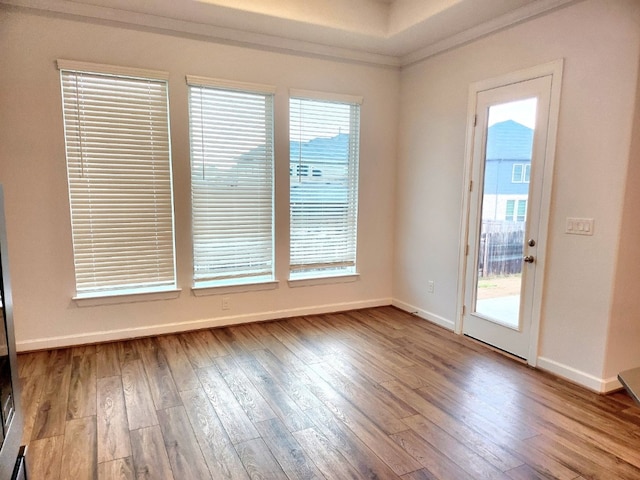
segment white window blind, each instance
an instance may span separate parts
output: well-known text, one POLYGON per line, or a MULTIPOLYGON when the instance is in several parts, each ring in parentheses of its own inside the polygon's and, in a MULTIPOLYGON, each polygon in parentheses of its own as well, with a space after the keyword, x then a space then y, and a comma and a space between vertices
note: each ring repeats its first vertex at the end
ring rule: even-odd
POLYGON ((290 277, 294 279, 355 273, 356 262, 360 104, 358 100, 351 101, 341 98, 337 101, 327 100, 325 95, 297 97, 293 93, 290 102, 290 277))
POLYGON ((202 79, 198 77, 188 77, 189 89, 192 195, 192 219, 195 286, 224 285, 273 279, 273 92, 267 87, 202 79))
POLYGON ((108 74, 109 67, 86 65, 87 72, 79 70, 83 65, 75 62, 57 61, 61 74, 66 152, 77 292, 78 297, 99 295, 124 294, 175 288, 174 231, 167 87, 166 79, 143 78, 144 72, 138 77, 133 69, 119 69, 117 74, 108 74))

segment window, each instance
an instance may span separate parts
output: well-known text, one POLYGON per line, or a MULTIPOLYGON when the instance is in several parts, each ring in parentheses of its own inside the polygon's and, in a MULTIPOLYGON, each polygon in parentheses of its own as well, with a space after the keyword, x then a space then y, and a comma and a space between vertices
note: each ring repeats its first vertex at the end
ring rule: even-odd
POLYGON ((273 95, 276 91, 266 86, 234 83, 188 76, 191 159, 192 219, 194 265, 194 286, 213 286, 273 280, 273 95))
POLYGON ((526 214, 527 200, 515 200, 511 199, 506 201, 506 206, 505 221, 511 221, 524 222, 526 219, 526 214))
POLYGON ((88 297, 176 289, 171 161, 168 116, 167 75, 163 73, 58 60, 61 75, 66 152, 77 297, 88 297))
POLYGON ((519 202, 518 200, 517 210, 516 221, 520 222, 524 222, 525 221, 526 213, 526 209, 527 201, 525 200, 520 200, 519 202))
POLYGON ((290 102, 290 279, 322 277, 356 273, 356 264, 359 137, 360 98, 348 97, 331 97, 310 92, 292 91, 290 102))
POLYGON ((506 205, 505 221, 512 221, 514 220, 515 200, 507 200, 506 205))
POLYGON ((530 166, 532 166, 528 163, 526 164, 513 164, 512 169, 512 183, 530 183, 530 166))

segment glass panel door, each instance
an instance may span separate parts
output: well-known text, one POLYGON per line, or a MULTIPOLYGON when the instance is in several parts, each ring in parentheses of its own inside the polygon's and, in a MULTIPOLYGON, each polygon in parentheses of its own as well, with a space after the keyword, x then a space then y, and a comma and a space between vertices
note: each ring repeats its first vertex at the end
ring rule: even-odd
POLYGON ((520 312, 521 308, 522 272, 532 154, 537 105, 537 97, 489 106, 484 161, 484 174, 479 242, 478 247, 476 290, 474 312, 489 320, 507 327, 519 330, 521 326, 520 312))

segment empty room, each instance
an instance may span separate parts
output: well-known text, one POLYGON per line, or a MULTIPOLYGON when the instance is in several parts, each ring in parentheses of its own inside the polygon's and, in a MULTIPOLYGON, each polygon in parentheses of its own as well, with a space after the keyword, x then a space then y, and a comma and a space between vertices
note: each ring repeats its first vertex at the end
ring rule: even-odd
POLYGON ((634 244, 640 233, 640 1, 627 0, 0 0, 0 247, 3 329, 0 339, 0 480, 161 479, 640 479, 640 249, 634 244))

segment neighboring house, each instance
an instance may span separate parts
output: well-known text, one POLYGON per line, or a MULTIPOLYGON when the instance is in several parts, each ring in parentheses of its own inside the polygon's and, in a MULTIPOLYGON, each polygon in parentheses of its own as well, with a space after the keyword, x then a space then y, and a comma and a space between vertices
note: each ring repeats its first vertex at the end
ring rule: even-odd
POLYGON ((480 276, 507 275, 517 274, 521 272, 525 223, 527 211, 527 202, 530 179, 533 135, 534 130, 512 120, 508 120, 489 126, 487 135, 482 214, 482 234, 480 242, 479 261, 478 267, 480 276))
MULTIPOLYGON (((349 134, 340 133, 332 137, 317 137, 304 142, 290 141, 290 167, 289 171, 291 184, 290 195, 291 206, 305 204, 311 207, 315 204, 334 204, 340 208, 332 210, 334 214, 345 215, 348 207, 348 187, 343 180, 346 176, 348 167, 349 143, 349 134)), ((328 211, 315 211, 313 207, 306 210, 306 214, 316 213, 326 215, 328 211)))
POLYGON ((290 145, 290 176, 311 177, 330 176, 334 174, 342 176, 348 167, 349 139, 349 134, 339 133, 331 137, 318 137, 302 142, 291 140, 290 145))
POLYGON ((486 154, 485 174, 484 178, 483 221, 497 221, 524 222, 526 218, 528 189, 529 188, 533 134, 534 130, 512 120, 507 120, 488 127, 486 154))
MULTIPOLYGON (((340 133, 332 137, 316 137, 304 142, 290 141, 290 166, 289 170, 291 186, 290 196, 291 204, 298 204, 305 203, 309 205, 333 203, 338 204, 346 210, 348 203, 348 186, 344 182, 348 167, 349 143, 349 134, 340 133)), ((264 152, 264 146, 261 145, 243 154, 235 161, 231 161, 223 170, 225 174, 221 183, 231 187, 238 186, 240 179, 228 171, 238 171, 252 168, 253 159, 264 152)), ((327 212, 317 211, 325 216, 327 212)))

